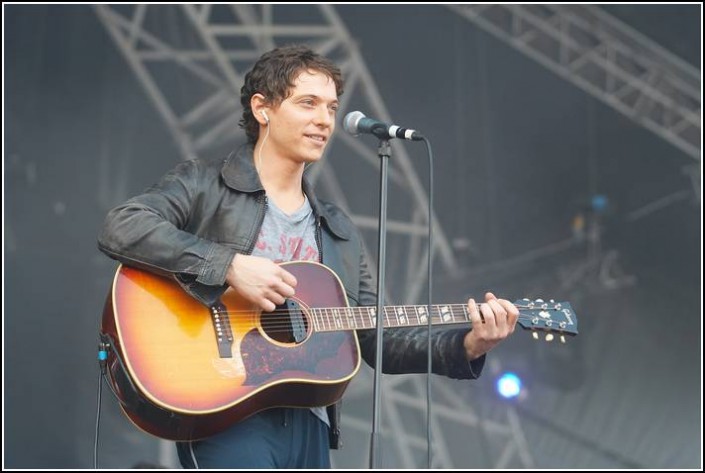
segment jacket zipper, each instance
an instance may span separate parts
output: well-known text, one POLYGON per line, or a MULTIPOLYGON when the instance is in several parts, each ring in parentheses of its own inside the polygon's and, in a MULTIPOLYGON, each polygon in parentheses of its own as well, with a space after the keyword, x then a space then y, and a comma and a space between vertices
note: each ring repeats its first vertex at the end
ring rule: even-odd
POLYGON ((316 215, 316 222, 315 237, 318 250, 319 257, 318 258, 318 262, 322 264, 323 262, 322 240, 321 239, 321 217, 316 215))

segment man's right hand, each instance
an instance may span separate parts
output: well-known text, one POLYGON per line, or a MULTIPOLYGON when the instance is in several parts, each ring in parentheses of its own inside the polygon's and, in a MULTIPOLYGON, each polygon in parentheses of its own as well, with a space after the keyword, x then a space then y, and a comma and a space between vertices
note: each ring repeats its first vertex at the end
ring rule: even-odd
POLYGON ((296 278, 277 264, 266 258, 236 254, 231 263, 226 276, 226 282, 241 296, 266 312, 274 311, 276 306, 285 302, 285 298, 293 296, 295 292, 294 289, 297 284, 296 278))

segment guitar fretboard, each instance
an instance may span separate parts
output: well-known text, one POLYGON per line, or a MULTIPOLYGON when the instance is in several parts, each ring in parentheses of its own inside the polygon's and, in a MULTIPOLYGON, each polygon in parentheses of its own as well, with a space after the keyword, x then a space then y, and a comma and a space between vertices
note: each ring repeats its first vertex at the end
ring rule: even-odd
MULTIPOLYGON (((315 331, 322 332, 374 328, 377 321, 377 308, 373 306, 357 307, 315 308, 309 309, 315 329, 315 331)), ((402 306, 384 306, 383 311, 384 327, 424 326, 428 324, 428 305, 404 305, 402 306)), ((471 320, 466 305, 460 304, 450 304, 446 305, 431 305, 431 321, 432 325, 469 324, 471 320)))

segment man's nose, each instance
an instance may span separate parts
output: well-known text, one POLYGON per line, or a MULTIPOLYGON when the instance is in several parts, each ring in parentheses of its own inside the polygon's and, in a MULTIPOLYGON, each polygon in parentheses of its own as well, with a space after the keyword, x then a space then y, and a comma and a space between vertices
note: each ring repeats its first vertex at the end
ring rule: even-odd
POLYGON ((319 108, 315 118, 317 124, 323 126, 331 126, 334 120, 333 112, 327 107, 319 108))

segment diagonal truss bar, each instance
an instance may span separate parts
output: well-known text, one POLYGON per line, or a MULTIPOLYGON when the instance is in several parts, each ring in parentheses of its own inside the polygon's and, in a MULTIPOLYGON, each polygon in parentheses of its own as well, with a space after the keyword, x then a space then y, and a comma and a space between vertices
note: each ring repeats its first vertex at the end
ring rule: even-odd
POLYGON ((559 5, 503 4, 477 5, 450 5, 449 8, 522 52, 580 88, 606 103, 675 146, 697 161, 701 161, 701 78, 698 70, 597 7, 590 5, 559 5))

